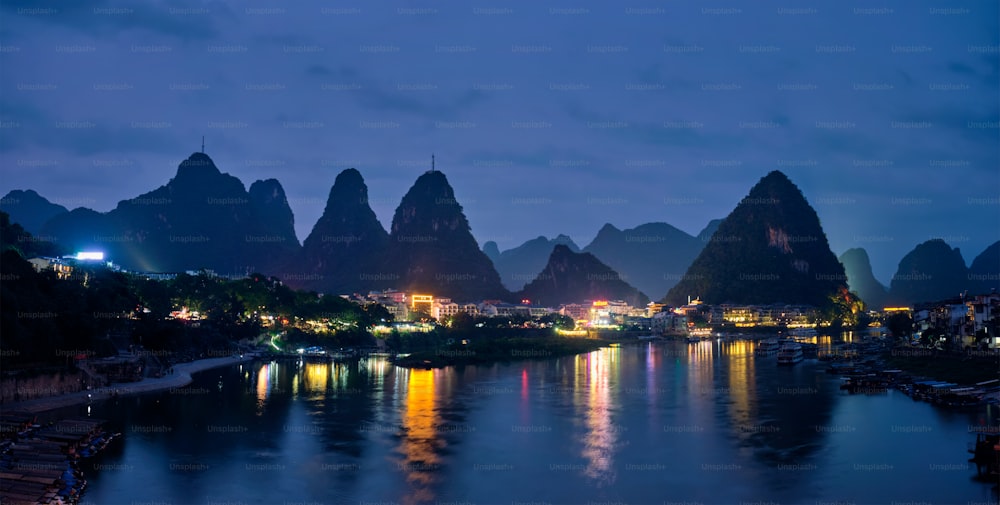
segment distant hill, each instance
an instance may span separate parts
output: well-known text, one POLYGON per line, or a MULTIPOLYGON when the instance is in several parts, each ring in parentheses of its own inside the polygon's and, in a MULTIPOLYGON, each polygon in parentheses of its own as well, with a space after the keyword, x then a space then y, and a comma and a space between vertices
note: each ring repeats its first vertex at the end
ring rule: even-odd
POLYGON ((857 293, 870 309, 880 310, 886 306, 888 299, 888 289, 874 277, 868 254, 863 248, 853 248, 844 252, 839 259, 844 268, 849 289, 857 293))
POLYGON ((176 174, 166 185, 132 199, 121 201, 116 208, 104 215, 85 208, 55 216, 43 227, 43 234, 52 237, 61 245, 70 249, 93 248, 103 250, 113 261, 132 271, 173 272, 206 268, 221 274, 281 273, 283 260, 298 253, 299 245, 294 233, 292 214, 279 183, 273 180, 255 182, 249 193, 240 180, 219 170, 209 156, 203 153, 194 153, 178 167, 176 174))
POLYGON ((12 190, 0 200, 0 210, 9 214, 11 221, 20 225, 31 234, 38 235, 47 221, 58 215, 68 213, 67 209, 61 205, 52 203, 33 190, 12 190))
POLYGON ((714 234, 724 219, 713 219, 701 230, 697 236, 697 238, 703 242, 708 242, 714 234))
POLYGON ((543 270, 519 293, 519 297, 529 299, 534 303, 552 307, 565 304, 597 299, 623 300, 634 306, 644 307, 649 301, 648 297, 621 279, 619 274, 603 263, 590 253, 574 253, 568 246, 559 244, 555 246, 543 270))
POLYGON ((480 250, 461 207, 445 175, 439 171, 428 171, 420 176, 402 199, 394 214, 387 248, 380 271, 384 280, 380 285, 415 292, 424 292, 461 301, 472 301, 486 299, 511 299, 511 293, 503 287, 498 274, 489 258, 480 250))
POLYGON ((51 257, 66 254, 66 252, 54 244, 40 239, 34 236, 17 223, 12 223, 9 215, 5 212, 0 211, 0 251, 15 250, 25 259, 41 256, 51 257))
POLYGON ((389 241, 389 236, 369 206, 368 189, 360 173, 352 168, 343 171, 337 176, 329 194, 324 212, 303 244, 301 285, 310 289, 328 293, 343 294, 366 292, 378 282, 387 280, 380 277, 381 262, 389 241))
POLYGON ((496 263, 501 253, 497 244, 495 241, 488 241, 482 245, 482 250, 493 263, 496 267, 496 263))
POLYGON ((943 239, 932 239, 918 245, 900 260, 896 274, 892 278, 889 293, 890 299, 893 303, 910 304, 925 302, 932 302, 961 295, 965 291, 970 288, 969 272, 959 249, 950 247, 943 239))
POLYGON ((994 288, 1000 293, 1000 240, 990 245, 980 254, 975 258, 970 266, 968 274, 970 281, 970 288, 976 294, 985 294, 990 293, 994 288))
POLYGON ((705 303, 716 304, 727 302, 749 304, 789 303, 828 306, 831 298, 846 290, 844 269, 831 250, 816 213, 796 186, 781 172, 773 171, 760 180, 719 226, 712 238, 694 261, 682 280, 670 290, 665 299, 666 303, 683 304, 688 296, 701 298, 705 303))
MULTIPOLYGON (((498 253, 495 259, 491 257, 505 287, 512 291, 520 290, 544 267, 554 247, 560 244, 565 245, 575 252, 579 252, 579 247, 567 235, 559 235, 551 240, 543 236, 529 240, 517 247, 498 253)), ((486 248, 484 244, 484 253, 486 253, 486 248)))
POLYGON ((600 260, 621 274, 623 279, 633 285, 648 296, 661 297, 677 284, 704 246, 704 242, 666 223, 647 223, 631 229, 619 230, 610 224, 605 224, 591 243, 582 250, 591 253, 600 260))

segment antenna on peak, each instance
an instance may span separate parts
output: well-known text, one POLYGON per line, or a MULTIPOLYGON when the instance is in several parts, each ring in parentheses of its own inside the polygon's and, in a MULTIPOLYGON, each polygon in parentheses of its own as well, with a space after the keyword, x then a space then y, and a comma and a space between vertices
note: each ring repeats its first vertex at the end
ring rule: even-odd
POLYGON ((432 163, 431 172, 434 172, 435 170, 435 156, 432 152, 432 163))
POLYGON ((203 136, 202 135, 201 152, 203 155, 205 151, 205 137, 203 136))

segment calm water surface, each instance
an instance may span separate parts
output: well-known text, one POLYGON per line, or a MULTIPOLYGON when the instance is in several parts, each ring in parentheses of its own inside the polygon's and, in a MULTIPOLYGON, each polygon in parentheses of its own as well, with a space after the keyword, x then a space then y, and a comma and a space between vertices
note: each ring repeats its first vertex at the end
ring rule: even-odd
POLYGON ((778 367, 774 357, 753 357, 751 342, 705 342, 698 344, 668 342, 621 346, 574 357, 437 370, 407 370, 375 358, 350 364, 256 363, 204 372, 188 388, 91 406, 91 416, 108 419, 125 436, 87 467, 86 503, 101 504, 466 504, 569 503, 573 504, 758 503, 995 503, 990 486, 973 480, 976 470, 967 463, 970 425, 997 424, 997 409, 957 412, 939 410, 894 391, 879 395, 848 395, 839 390, 839 377, 824 373, 825 366, 811 359, 792 367, 778 367))

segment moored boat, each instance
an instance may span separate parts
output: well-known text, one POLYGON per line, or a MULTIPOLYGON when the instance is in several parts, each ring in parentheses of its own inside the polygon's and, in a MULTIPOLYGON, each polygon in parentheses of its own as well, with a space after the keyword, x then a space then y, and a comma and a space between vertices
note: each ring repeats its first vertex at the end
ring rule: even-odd
POLYGON ((801 345, 796 342, 787 342, 782 344, 778 352, 778 365, 792 365, 801 362, 804 358, 801 345))
POLYGON ((759 342, 758 346, 754 350, 756 356, 768 356, 779 352, 780 346, 777 338, 769 338, 759 342))

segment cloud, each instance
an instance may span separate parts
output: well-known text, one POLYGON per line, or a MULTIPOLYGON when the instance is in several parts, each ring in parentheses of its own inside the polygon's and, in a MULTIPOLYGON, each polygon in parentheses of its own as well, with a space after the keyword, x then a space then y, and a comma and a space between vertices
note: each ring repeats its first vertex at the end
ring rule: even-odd
POLYGON ((341 86, 351 86, 344 89, 353 94, 359 104, 370 111, 407 113, 432 121, 444 119, 451 119, 468 112, 470 108, 485 102, 489 99, 485 93, 471 88, 463 90, 444 89, 436 83, 385 83, 363 76, 355 66, 340 66, 332 68, 322 64, 313 64, 306 67, 305 74, 309 77, 325 79, 326 84, 341 86))
POLYGON ((173 0, 169 2, 156 2, 152 1, 134 2, 103 0, 80 2, 73 0, 51 0, 42 5, 33 0, 10 0, 0 3, 0 8, 7 13, 9 24, 12 18, 59 25, 67 28, 84 32, 94 36, 105 36, 118 33, 124 30, 138 29, 183 39, 205 40, 215 38, 218 34, 216 23, 232 14, 228 6, 220 2, 202 2, 191 0, 173 0))

